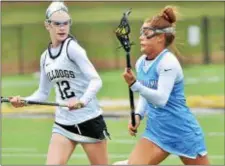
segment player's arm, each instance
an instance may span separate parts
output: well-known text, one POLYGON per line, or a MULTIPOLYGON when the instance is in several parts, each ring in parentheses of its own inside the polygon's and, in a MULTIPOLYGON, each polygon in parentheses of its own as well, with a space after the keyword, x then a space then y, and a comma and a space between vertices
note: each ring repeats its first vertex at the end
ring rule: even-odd
POLYGON ((45 53, 43 53, 41 57, 40 64, 40 77, 39 88, 31 95, 27 97, 25 97, 26 100, 39 101, 46 101, 49 95, 51 87, 51 83, 48 78, 44 70, 45 57, 45 53))
POLYGON ((147 102, 145 98, 143 96, 139 95, 139 97, 137 105, 135 111, 135 115, 139 115, 140 119, 142 120, 144 118, 146 111, 147 102))
POLYGON ((172 90, 178 74, 180 69, 179 68, 179 62, 178 62, 174 59, 167 59, 167 57, 165 57, 161 62, 158 67, 157 71, 159 76, 158 83, 158 87, 156 90, 143 86, 140 82, 136 81, 131 87, 132 91, 138 92, 149 102, 156 106, 161 107, 165 106, 169 98, 170 94, 172 90))
POLYGON ((102 81, 96 70, 88 58, 86 54, 86 52, 79 44, 72 40, 69 44, 68 51, 69 58, 80 67, 81 70, 85 76, 86 77, 90 80, 88 87, 83 95, 79 100, 84 104, 84 106, 88 104, 96 95, 102 86, 102 81))
POLYGON ((138 128, 140 124, 142 119, 144 118, 146 110, 147 103, 145 98, 144 97, 140 95, 139 98, 135 111, 135 126, 132 125, 132 123, 131 119, 129 120, 128 127, 128 132, 129 132, 131 136, 135 136, 138 128))
MULTIPOLYGON (((147 102, 145 98, 143 96, 139 95, 139 98, 135 109, 135 113, 137 116, 138 114, 141 120, 144 118, 146 110, 147 102)), ((141 62, 144 57, 145 59, 145 56, 141 56, 143 57, 140 57, 137 61, 135 65, 135 69, 137 73, 138 71, 138 69, 141 62)))

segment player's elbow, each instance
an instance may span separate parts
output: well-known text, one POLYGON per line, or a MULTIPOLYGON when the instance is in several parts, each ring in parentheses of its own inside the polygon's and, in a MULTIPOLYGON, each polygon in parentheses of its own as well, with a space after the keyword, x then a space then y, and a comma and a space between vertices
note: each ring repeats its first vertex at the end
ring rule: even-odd
POLYGON ((157 107, 165 107, 168 101, 168 97, 164 95, 159 95, 157 99, 156 97, 155 104, 157 107))
POLYGON ((163 100, 159 101, 155 104, 157 107, 165 107, 167 103, 167 101, 163 100))
POLYGON ((102 83, 103 85, 101 78, 99 77, 94 79, 96 80, 95 81, 96 89, 98 89, 98 90, 102 88, 102 83))
POLYGON ((40 100, 42 101, 46 101, 47 100, 49 95, 49 91, 40 91, 39 95, 37 96, 40 96, 40 100))
POLYGON ((101 79, 98 80, 99 88, 100 89, 101 89, 103 84, 101 79))

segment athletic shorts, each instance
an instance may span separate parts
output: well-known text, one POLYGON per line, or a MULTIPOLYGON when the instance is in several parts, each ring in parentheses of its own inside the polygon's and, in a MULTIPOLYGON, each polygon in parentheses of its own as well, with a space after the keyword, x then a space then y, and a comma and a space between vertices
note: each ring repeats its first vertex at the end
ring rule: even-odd
POLYGON ((67 125, 60 124, 56 122, 54 124, 52 133, 58 133, 76 142, 81 143, 94 143, 99 142, 106 139, 106 137, 109 137, 110 139, 110 136, 107 130, 107 127, 102 115, 101 115, 97 117, 81 123, 80 124, 70 125, 69 126, 67 125))

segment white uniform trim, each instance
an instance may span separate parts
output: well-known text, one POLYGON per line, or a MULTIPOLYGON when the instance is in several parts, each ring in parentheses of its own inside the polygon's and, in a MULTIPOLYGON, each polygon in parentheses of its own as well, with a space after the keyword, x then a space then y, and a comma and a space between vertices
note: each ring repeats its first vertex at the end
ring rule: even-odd
MULTIPOLYGON (((56 124, 54 124, 53 127, 52 133, 57 133, 62 135, 76 142, 83 143, 95 143, 103 141, 103 140, 96 139, 89 137, 84 136, 73 133, 66 130, 60 126, 56 124)), ((79 126, 78 129, 79 131, 79 126)))

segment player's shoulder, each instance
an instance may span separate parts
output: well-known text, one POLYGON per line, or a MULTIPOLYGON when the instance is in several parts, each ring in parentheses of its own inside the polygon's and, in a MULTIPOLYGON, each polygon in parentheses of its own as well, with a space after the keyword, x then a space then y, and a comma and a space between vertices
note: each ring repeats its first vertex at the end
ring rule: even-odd
POLYGON ((41 55, 41 60, 44 60, 46 57, 48 53, 48 49, 47 49, 43 51, 41 55))
POLYGON ((48 49, 47 49, 43 51, 40 58, 40 64, 44 64, 45 63, 48 52, 48 49))
POLYGON ((144 54, 140 56, 137 60, 135 66, 136 70, 137 70, 141 63, 146 57, 146 55, 144 54))
POLYGON ((140 61, 141 61, 147 57, 144 53, 143 55, 142 55, 138 58, 137 62, 140 61))
POLYGON ((68 40, 67 45, 67 46, 66 50, 68 59, 72 61, 73 62, 77 61, 77 59, 83 58, 87 57, 86 52, 86 50, 77 42, 78 41, 72 38, 69 39, 66 40, 68 40))
POLYGON ((176 56, 177 55, 174 55, 171 51, 167 51, 163 57, 161 61, 162 64, 165 64, 175 66, 180 66, 180 64, 176 56))
POLYGON ((175 72, 180 72, 178 73, 182 72, 182 68, 178 60, 174 54, 171 52, 169 51, 168 50, 160 61, 157 67, 157 70, 158 72, 168 70, 166 69, 171 69, 175 72))
POLYGON ((85 52, 85 50, 78 42, 75 38, 70 37, 66 40, 68 40, 67 49, 68 51, 71 50, 78 52, 85 52))

